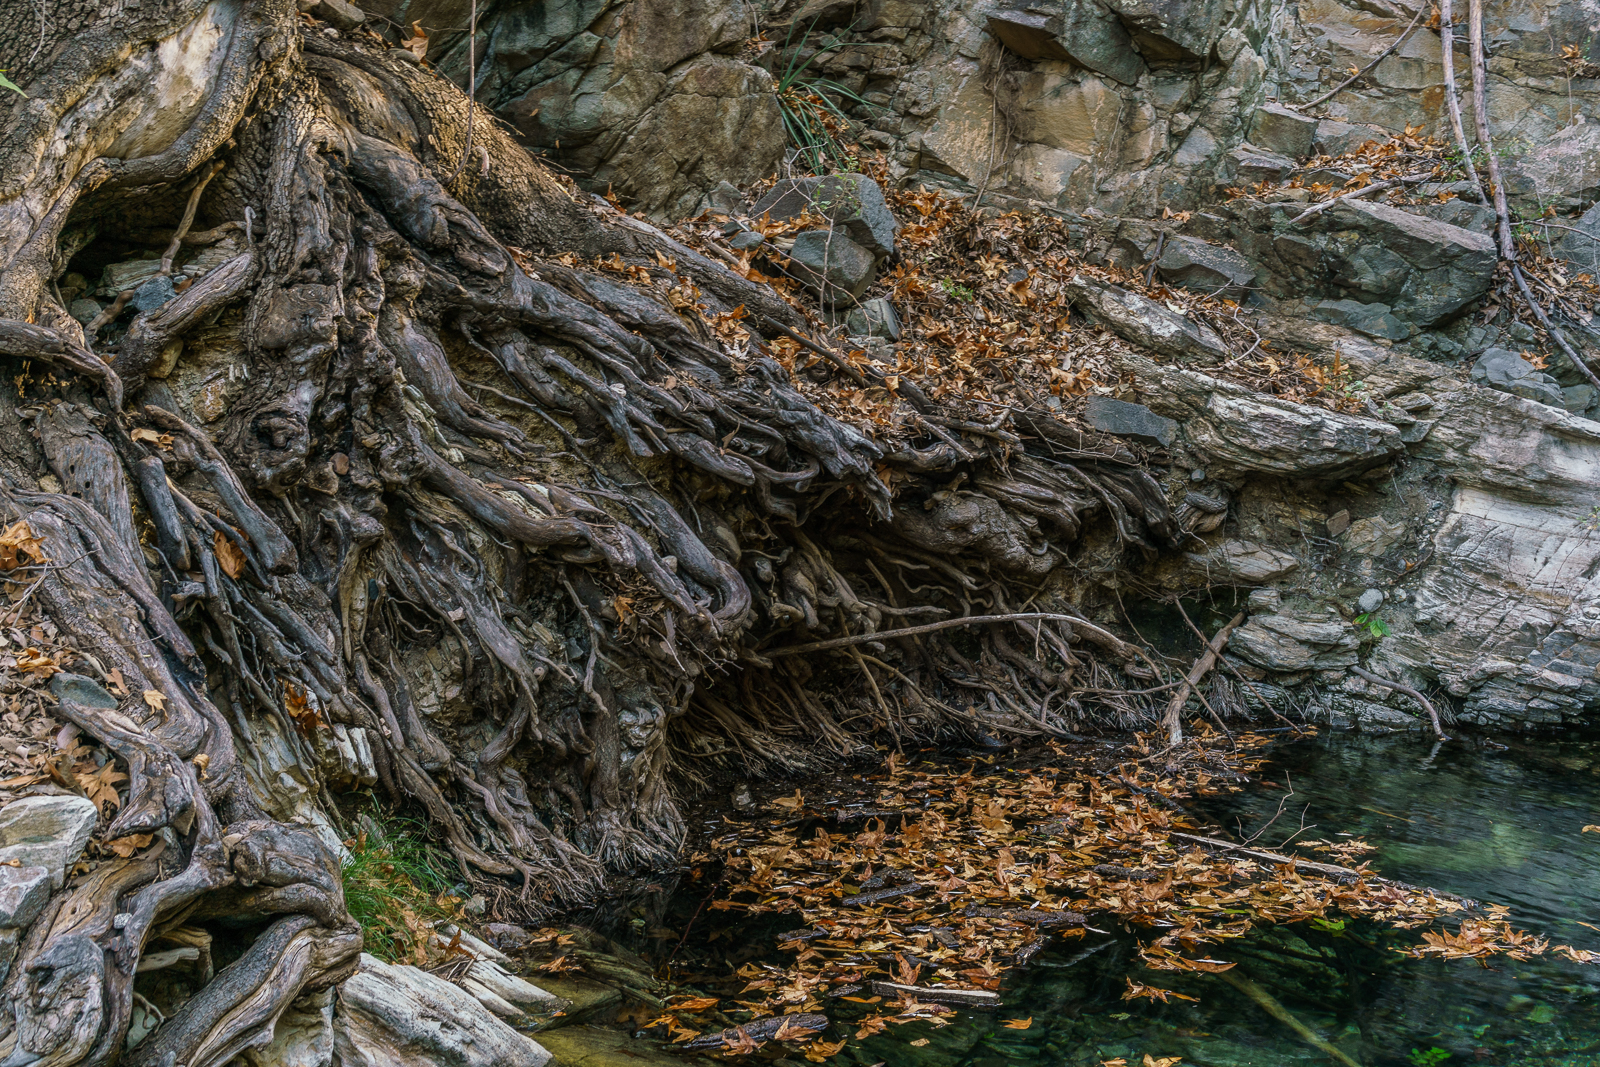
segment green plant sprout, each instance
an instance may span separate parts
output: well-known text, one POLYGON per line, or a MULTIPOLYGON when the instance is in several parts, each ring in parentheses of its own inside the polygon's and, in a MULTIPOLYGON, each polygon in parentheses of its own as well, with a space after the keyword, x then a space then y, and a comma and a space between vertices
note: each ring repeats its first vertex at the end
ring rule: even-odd
POLYGON ((1372 637, 1379 640, 1390 635, 1391 629, 1383 619, 1375 612, 1368 612, 1357 616, 1352 623, 1359 629, 1364 629, 1372 637))
MULTIPOLYGON (((776 91, 786 133, 812 173, 821 173, 830 160, 838 170, 854 170, 860 162, 845 151, 834 132, 834 126, 850 127, 851 121, 835 98, 854 104, 872 107, 870 103, 844 84, 809 73, 809 67, 819 57, 846 47, 879 47, 879 43, 849 43, 842 38, 854 24, 825 41, 802 60, 802 49, 796 47, 776 82, 776 91)), ((801 36, 802 44, 816 23, 814 19, 801 36)), ((794 29, 792 25, 784 47, 791 45, 794 29)))

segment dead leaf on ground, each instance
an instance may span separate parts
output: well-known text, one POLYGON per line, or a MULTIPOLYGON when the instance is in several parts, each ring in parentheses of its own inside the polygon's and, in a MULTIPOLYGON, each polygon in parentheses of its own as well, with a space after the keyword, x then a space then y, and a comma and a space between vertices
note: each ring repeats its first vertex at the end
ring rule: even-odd
POLYGON ((164 712, 167 698, 160 691, 152 689, 145 689, 142 695, 144 703, 154 711, 164 712))
POLYGON ((0 534, 0 571, 10 571, 29 562, 40 563, 48 561, 43 549, 43 540, 35 535, 27 521, 23 520, 13 524, 0 534))
POLYGON ((420 60, 426 59, 429 41, 428 36, 418 22, 414 21, 412 26, 413 36, 402 40, 400 45, 409 51, 420 60))
POLYGON ((217 561, 229 578, 238 579, 244 571, 246 560, 243 553, 233 540, 220 531, 215 531, 213 537, 213 546, 217 561))

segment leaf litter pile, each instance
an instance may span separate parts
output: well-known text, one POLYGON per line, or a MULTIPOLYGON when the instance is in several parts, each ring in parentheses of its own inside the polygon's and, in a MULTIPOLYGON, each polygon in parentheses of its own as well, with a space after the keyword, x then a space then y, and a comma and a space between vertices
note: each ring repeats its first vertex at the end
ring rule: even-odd
MULTIPOLYGON (((1139 961, 1149 972, 1228 972, 1228 943, 1261 926, 1358 918, 1419 933, 1420 943, 1402 950, 1407 956, 1479 960, 1558 954, 1579 963, 1600 962, 1600 955, 1514 929, 1504 908, 1384 879, 1359 857, 1373 848, 1356 838, 1272 846, 1226 842, 1185 810, 1183 801, 1240 791, 1274 738, 1252 732, 1227 749, 1210 735, 1158 752, 1143 735, 1111 756, 1055 743, 1007 766, 987 758, 956 763, 904 762, 896 752, 849 797, 808 796, 803 789, 767 805, 779 821, 739 825, 695 855, 697 864, 725 864, 714 911, 799 917, 803 925, 777 936, 787 964, 748 962, 738 970, 744 989, 731 1003, 703 996, 671 1004, 650 1023, 683 1047, 749 1054, 772 1039, 800 1043, 808 1059, 819 1062, 887 1027, 917 1021, 942 1027, 961 1009, 1000 1010, 1005 976, 1050 947, 1105 947, 1103 935, 1133 932, 1139 961), (838 1040, 823 1039, 831 1014, 850 1018, 838 1040)), ((1167 988, 1153 975, 1144 983, 1128 977, 1122 999, 1197 999, 1167 988)), ((1025 1030, 1030 1019, 1009 1019, 1002 1025, 1025 1030)))

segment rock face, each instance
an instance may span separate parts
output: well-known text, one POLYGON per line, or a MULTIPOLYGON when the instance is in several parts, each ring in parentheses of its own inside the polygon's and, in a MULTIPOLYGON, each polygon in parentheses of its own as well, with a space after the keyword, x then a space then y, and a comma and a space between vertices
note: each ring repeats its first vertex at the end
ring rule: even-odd
POLYGON ((363 953, 358 971, 341 987, 336 1039, 339 1061, 346 1067, 545 1067, 552 1055, 496 1017, 466 991, 439 977, 410 966, 386 964, 363 953))
POLYGON ((1508 349, 1495 347, 1486 350, 1474 364, 1471 373, 1471 381, 1485 386, 1555 407, 1565 407, 1565 398, 1560 383, 1553 377, 1536 369, 1517 353, 1508 349))
POLYGON ((1359 641, 1348 624, 1336 616, 1310 617, 1284 613, 1253 616, 1231 636, 1229 651, 1250 664, 1273 671, 1290 673, 1308 670, 1327 670, 1351 666, 1358 662, 1359 641))

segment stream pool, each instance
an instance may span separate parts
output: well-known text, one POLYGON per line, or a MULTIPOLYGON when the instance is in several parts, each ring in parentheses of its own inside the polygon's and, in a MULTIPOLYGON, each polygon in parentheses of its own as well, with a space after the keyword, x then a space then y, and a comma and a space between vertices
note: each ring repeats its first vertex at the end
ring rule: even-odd
MULTIPOLYGON (((1600 739, 1514 740, 1507 748, 1468 738, 1441 745, 1410 735, 1329 734, 1279 746, 1250 787, 1206 809, 1237 840, 1267 827, 1257 844, 1273 848, 1291 837, 1368 841, 1373 869, 1389 877, 1510 907, 1513 926, 1582 948, 1600 948, 1600 896, 1600 833, 1582 833, 1583 825, 1600 822, 1600 739)), ((1264 929, 1214 950, 1353 1062, 1371 1067, 1394 1065, 1600 1065, 1600 969, 1546 956, 1524 961, 1419 960, 1402 957, 1395 949, 1419 943, 1420 932, 1337 922, 1264 929)), ((832 1063, 967 1067, 1027 1064, 1091 1067, 1120 1060, 1137 1067, 1179 1056, 1184 1067, 1267 1067, 1334 1062, 1229 983, 1214 975, 1152 972, 1137 964, 1132 935, 1105 923, 1108 933, 1057 944, 1006 980, 1004 1009, 992 1015, 964 1012, 943 1028, 915 1021, 848 1044, 832 1063), (1194 1000, 1122 1000, 1129 980, 1172 990, 1194 1000)), ((728 930, 751 954, 759 932, 728 930)), ((792 1048, 785 1063, 805 1062, 792 1048)))

